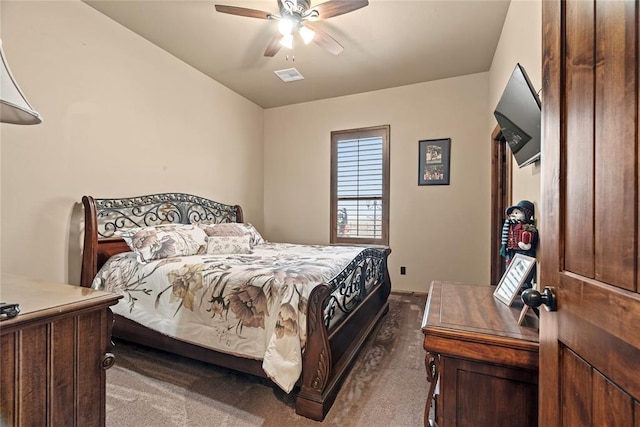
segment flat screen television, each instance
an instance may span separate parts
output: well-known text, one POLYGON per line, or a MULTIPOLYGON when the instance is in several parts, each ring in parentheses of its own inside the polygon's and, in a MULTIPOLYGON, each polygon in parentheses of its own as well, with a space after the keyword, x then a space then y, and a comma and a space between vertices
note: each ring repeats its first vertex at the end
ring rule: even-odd
POLYGON ((518 63, 513 72, 494 111, 494 115, 505 139, 519 167, 523 167, 540 159, 541 135, 541 102, 523 67, 518 63))

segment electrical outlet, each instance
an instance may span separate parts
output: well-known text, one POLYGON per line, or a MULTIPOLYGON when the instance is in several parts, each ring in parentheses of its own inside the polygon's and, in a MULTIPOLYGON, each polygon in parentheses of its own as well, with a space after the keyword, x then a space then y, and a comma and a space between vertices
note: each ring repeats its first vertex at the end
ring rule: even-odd
POLYGON ((402 266, 400 268, 400 273, 401 275, 405 275, 406 273, 406 267, 402 266))

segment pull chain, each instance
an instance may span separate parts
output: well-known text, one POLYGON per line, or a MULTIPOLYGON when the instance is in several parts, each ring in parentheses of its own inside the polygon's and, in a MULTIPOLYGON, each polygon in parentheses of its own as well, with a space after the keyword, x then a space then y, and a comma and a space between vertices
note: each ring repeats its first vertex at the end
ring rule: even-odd
MULTIPOLYGON (((291 52, 291 61, 294 62, 295 62, 295 47, 292 47, 291 52)), ((289 61, 290 55, 287 54, 286 56, 286 60, 289 61)))

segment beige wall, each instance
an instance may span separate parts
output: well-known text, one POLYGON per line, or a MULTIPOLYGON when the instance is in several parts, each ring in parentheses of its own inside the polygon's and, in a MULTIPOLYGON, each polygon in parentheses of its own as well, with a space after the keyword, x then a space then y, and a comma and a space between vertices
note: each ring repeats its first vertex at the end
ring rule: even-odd
POLYGON ((33 107, 43 115, 45 123, 35 126, 0 125, 1 146, 1 271, 58 281, 79 282, 79 236, 76 204, 85 193, 100 197, 137 195, 171 191, 185 192, 243 206, 247 219, 261 229, 263 214, 263 110, 79 1, 16 2, 3 0, 0 4, 2 41, 12 71, 33 107))
MULTIPOLYGON (((525 69, 535 89, 540 90, 542 86, 541 82, 542 66, 542 23, 541 2, 530 0, 511 0, 509 9, 498 46, 496 50, 490 71, 489 78, 490 131, 494 129, 497 124, 492 113, 516 64, 520 63, 525 69)), ((521 200, 529 200, 533 202, 538 210, 540 197, 540 161, 520 169, 514 160, 512 200, 514 204, 521 200)))
MULTIPOLYGON (((489 279, 489 212, 490 134, 495 124, 491 113, 516 62, 523 63, 536 89, 541 86, 541 9, 539 1, 513 0, 490 72, 267 110, 263 110, 78 1, 18 2, 0 1, 1 35, 12 70, 32 104, 45 117, 45 123, 37 126, 0 125, 1 197, 1 270, 8 272, 75 283, 79 273, 78 202, 83 194, 109 197, 179 190, 243 205, 247 220, 253 222, 269 240, 327 244, 329 237, 329 135, 332 130, 391 124, 391 272, 394 290, 426 291, 433 278, 486 284, 489 279), (417 155, 419 139, 452 138, 451 186, 417 186, 417 155), (399 275, 400 266, 407 266, 407 275, 399 275)), ((515 170, 513 199, 539 200, 539 165, 515 170)))
POLYGON ((323 244, 329 242, 330 156, 330 131, 389 124, 391 128, 390 151, 391 166, 390 213, 390 245, 392 249, 389 266, 394 289, 425 292, 433 279, 441 279, 477 283, 489 283, 489 266, 490 138, 486 128, 488 89, 488 73, 467 76, 266 110, 265 115, 264 235, 271 240, 323 244), (417 186, 418 140, 451 137, 451 184, 447 186, 417 186), (407 275, 399 275, 400 266, 407 266, 407 275))
MULTIPOLYGON (((265 114, 265 232, 271 240, 310 243, 327 243, 329 239, 329 217, 330 131, 386 124, 391 124, 391 187, 390 242, 393 252, 390 258, 390 270, 394 290, 425 291, 431 280, 440 279, 478 283, 489 283, 490 136, 496 125, 492 112, 517 61, 524 66, 535 88, 541 88, 541 2, 532 0, 512 0, 497 50, 489 73, 481 74, 267 110, 265 114), (417 140, 442 137, 452 137, 452 185, 441 187, 417 187, 417 140), (399 275, 400 266, 407 266, 407 275, 399 275)), ((526 167, 513 169, 512 203, 525 199, 530 200, 538 207, 540 198, 540 162, 526 167)))

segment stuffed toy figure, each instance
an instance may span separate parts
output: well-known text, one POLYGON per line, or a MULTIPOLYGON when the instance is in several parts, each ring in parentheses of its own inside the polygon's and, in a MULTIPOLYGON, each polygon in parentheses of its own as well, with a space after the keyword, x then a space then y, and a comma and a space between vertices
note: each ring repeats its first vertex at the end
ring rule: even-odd
POLYGON ((537 230, 534 224, 534 206, 532 202, 524 200, 515 205, 508 207, 506 210, 507 217, 504 222, 502 232, 500 255, 506 258, 508 265, 514 256, 518 253, 529 256, 535 257, 535 249, 537 242, 537 230))

